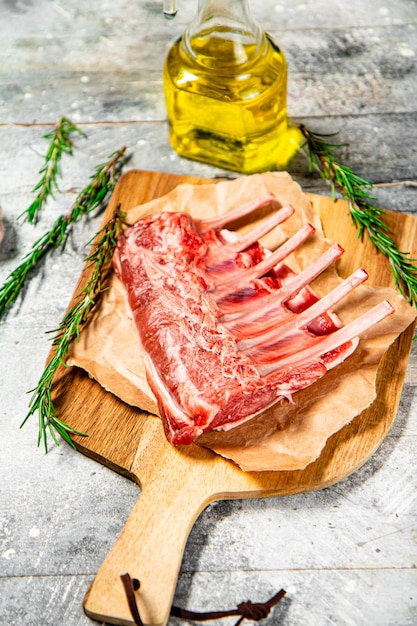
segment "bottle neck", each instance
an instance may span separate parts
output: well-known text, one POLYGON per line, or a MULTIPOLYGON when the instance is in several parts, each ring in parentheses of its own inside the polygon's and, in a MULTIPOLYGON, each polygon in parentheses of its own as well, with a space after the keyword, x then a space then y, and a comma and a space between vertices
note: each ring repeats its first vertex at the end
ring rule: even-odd
POLYGON ((197 14, 184 33, 183 44, 187 52, 196 57, 217 57, 216 63, 231 64, 241 64, 249 61, 251 57, 259 54, 261 47, 265 45, 263 32, 260 27, 250 14, 248 0, 199 0, 197 14))

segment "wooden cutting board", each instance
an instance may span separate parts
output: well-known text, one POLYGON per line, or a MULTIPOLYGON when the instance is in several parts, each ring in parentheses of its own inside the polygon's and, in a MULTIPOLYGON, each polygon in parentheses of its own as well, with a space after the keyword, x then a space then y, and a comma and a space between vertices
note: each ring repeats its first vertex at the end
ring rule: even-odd
MULTIPOLYGON (((88 437, 72 437, 79 451, 136 481, 141 487, 140 497, 119 538, 97 574, 84 600, 84 608, 87 615, 94 619, 116 624, 133 624, 120 578, 126 571, 142 582, 136 596, 142 619, 147 624, 162 626, 167 623, 186 540, 198 515, 207 504, 215 500, 292 494, 323 488, 347 476, 361 466, 374 452, 386 435, 396 415, 414 330, 412 324, 388 350, 379 371, 377 385, 377 398, 371 407, 329 439, 319 459, 304 470, 279 472, 243 472, 234 464, 208 450, 194 446, 175 448, 166 442, 160 420, 128 406, 104 390, 81 370, 62 367, 57 374, 54 387, 54 401, 59 418, 81 432, 88 433, 88 437)), ((339 271, 343 277, 360 266, 365 266, 370 274, 369 282, 376 286, 394 285, 387 261, 370 244, 359 242, 345 202, 311 194, 311 199, 323 222, 325 234, 340 243, 346 249, 339 271)), ((182 182, 202 183, 215 182, 170 174, 142 171, 130 171, 120 179, 103 220, 109 220, 120 202, 124 211, 165 194, 182 182)), ((417 255, 417 219, 407 215, 388 213, 387 220, 400 249, 410 251, 413 257, 417 255)), ((74 293, 78 294, 88 277, 85 270, 74 293)))

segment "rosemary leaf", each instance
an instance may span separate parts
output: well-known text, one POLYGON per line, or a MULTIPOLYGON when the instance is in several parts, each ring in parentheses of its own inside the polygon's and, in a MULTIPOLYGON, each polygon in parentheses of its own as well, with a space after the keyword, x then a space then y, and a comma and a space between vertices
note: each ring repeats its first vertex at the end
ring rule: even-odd
POLYGON ((331 182, 333 198, 337 189, 342 197, 347 201, 353 223, 357 227, 359 239, 366 232, 374 246, 388 258, 396 287, 409 303, 417 307, 417 267, 414 263, 416 259, 411 259, 408 252, 400 251, 390 235, 388 227, 381 218, 386 212, 372 203, 377 199, 370 193, 373 187, 372 183, 354 173, 350 168, 339 163, 334 151, 335 148, 341 147, 341 145, 328 142, 329 135, 314 133, 301 124, 300 129, 306 141, 310 170, 312 170, 315 165, 319 170, 323 179, 331 182))
POLYGON ((39 192, 32 203, 18 218, 25 217, 26 221, 33 223, 37 222, 40 213, 46 201, 49 197, 54 195, 54 190, 59 190, 57 180, 60 173, 59 163, 64 152, 72 155, 73 144, 70 137, 73 133, 77 133, 85 137, 85 133, 80 128, 75 125, 66 117, 61 117, 59 121, 51 132, 47 133, 44 138, 50 140, 49 148, 45 156, 45 162, 39 173, 43 175, 40 180, 33 190, 33 192, 39 192))
POLYGON ((16 299, 31 270, 48 251, 58 248, 67 240, 71 225, 81 217, 101 207, 114 188, 122 169, 127 159, 125 155, 126 148, 125 147, 109 156, 109 161, 97 167, 91 181, 77 197, 72 209, 68 214, 62 215, 57 219, 51 229, 39 238, 33 245, 31 250, 23 259, 21 264, 11 272, 0 290, 0 320, 7 309, 16 299))
POLYGON ((56 335, 52 343, 54 351, 40 379, 36 388, 32 390, 33 395, 29 404, 29 410, 21 426, 37 411, 39 422, 38 446, 43 442, 46 453, 48 450, 48 431, 56 445, 59 445, 58 435, 74 447, 70 434, 86 435, 69 426, 58 418, 52 399, 52 390, 54 375, 61 364, 65 365, 65 359, 72 341, 79 339, 80 333, 92 310, 96 305, 104 288, 106 270, 110 264, 117 241, 122 228, 122 219, 117 209, 115 217, 106 224, 96 237, 94 250, 86 260, 86 268, 91 270, 90 276, 85 286, 78 295, 75 303, 67 312, 58 328, 54 331, 56 335))

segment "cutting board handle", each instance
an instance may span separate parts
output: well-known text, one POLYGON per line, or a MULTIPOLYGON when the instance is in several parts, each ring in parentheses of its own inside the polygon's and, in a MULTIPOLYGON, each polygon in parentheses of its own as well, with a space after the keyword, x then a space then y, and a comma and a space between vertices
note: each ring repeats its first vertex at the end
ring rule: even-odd
POLYGON ((140 589, 134 593, 142 621, 147 625, 164 626, 168 620, 186 542, 190 531, 200 512, 213 498, 213 485, 204 480, 200 480, 205 470, 194 458, 181 457, 182 471, 178 472, 178 458, 172 459, 176 451, 170 450, 158 459, 158 471, 149 476, 149 481, 143 487, 142 492, 120 536, 96 576, 84 600, 84 609, 87 615, 93 619, 118 624, 133 624, 124 588, 120 576, 126 573, 140 581, 140 589))
POLYGON ((201 509, 201 503, 190 503, 190 497, 185 492, 169 493, 161 486, 154 485, 144 489, 119 538, 100 569, 84 600, 84 610, 89 617, 105 621, 112 619, 112 623, 133 623, 122 582, 120 576, 126 572, 140 581, 140 588, 136 593, 136 600, 142 620, 146 625, 162 626, 167 623, 186 542, 191 528, 201 509))

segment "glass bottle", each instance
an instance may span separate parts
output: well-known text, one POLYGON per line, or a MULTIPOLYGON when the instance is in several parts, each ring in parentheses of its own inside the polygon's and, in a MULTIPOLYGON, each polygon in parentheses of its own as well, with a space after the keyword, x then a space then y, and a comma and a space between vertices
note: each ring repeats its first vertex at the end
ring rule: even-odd
POLYGON ((289 127, 287 121, 287 65, 282 51, 253 19, 249 11, 248 0, 199 0, 197 13, 181 38, 176 41, 169 51, 164 64, 164 86, 171 145, 182 156, 247 174, 262 171, 284 168, 298 149, 300 135, 298 129, 289 127))

